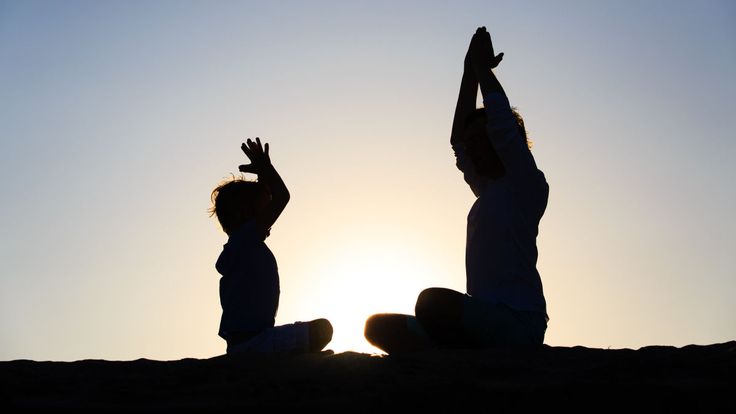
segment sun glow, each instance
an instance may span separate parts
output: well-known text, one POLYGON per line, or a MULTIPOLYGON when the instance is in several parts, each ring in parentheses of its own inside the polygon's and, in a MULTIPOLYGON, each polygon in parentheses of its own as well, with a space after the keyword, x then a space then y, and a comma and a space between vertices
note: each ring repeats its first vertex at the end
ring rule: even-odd
POLYGON ((363 332, 366 319, 371 315, 377 313, 398 313, 413 314, 415 301, 419 293, 437 279, 439 271, 428 263, 426 251, 422 261, 420 252, 395 244, 388 246, 384 243, 375 247, 367 244, 342 247, 333 257, 331 262, 325 260, 318 270, 320 283, 316 284, 312 293, 314 300, 310 312, 328 318, 334 327, 333 341, 327 346, 336 352, 351 351, 371 353, 381 352, 365 340, 363 332))

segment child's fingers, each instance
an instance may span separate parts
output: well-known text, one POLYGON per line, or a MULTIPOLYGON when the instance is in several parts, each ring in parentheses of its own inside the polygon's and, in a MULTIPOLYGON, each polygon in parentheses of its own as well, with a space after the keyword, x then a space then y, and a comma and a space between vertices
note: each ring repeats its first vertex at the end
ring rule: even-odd
POLYGON ((269 160, 269 144, 265 142, 265 148, 259 137, 256 137, 255 142, 251 139, 247 139, 246 143, 242 143, 241 147, 248 157, 252 159, 255 157, 265 156, 266 159, 269 160))
POLYGON ((257 136, 255 141, 251 141, 251 146, 254 153, 262 153, 263 151, 262 145, 259 138, 257 136))
POLYGON ((252 140, 249 139, 249 143, 248 141, 249 146, 249 150, 253 156, 258 156, 258 154, 262 153, 262 150, 259 148, 257 143, 252 140))
POLYGON ((238 168, 240 172, 249 173, 253 173, 257 170, 256 169, 252 164, 247 164, 249 165, 239 165, 239 167, 238 168))
POLYGON ((246 144, 247 143, 242 143, 241 148, 241 149, 249 158, 253 155, 252 154, 250 150, 246 144))

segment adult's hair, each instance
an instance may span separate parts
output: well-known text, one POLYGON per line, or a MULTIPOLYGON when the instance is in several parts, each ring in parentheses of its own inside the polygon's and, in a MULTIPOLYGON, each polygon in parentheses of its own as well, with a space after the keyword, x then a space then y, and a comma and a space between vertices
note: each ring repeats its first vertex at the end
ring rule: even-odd
MULTIPOLYGON (((520 136, 524 138, 526 142, 529 149, 531 149, 533 145, 527 134, 525 127, 524 121, 522 117, 518 111, 516 107, 512 107, 511 111, 514 116, 520 136)), ((476 109, 468 115, 464 121, 464 128, 467 128, 475 122, 480 119, 486 120, 487 118, 486 109, 481 107, 476 109)))
POLYGON ((209 210, 210 216, 216 215, 219 222, 225 233, 229 235, 245 222, 249 218, 253 216, 256 204, 267 190, 264 184, 254 181, 248 181, 242 178, 234 177, 232 179, 224 182, 219 185, 212 191, 211 196, 212 206, 209 210))
MULTIPOLYGON (((503 164, 490 142, 486 142, 485 144, 478 147, 471 151, 469 146, 468 155, 472 160, 477 174, 483 176, 496 179, 504 176, 506 172, 503 164)), ((486 122, 487 117, 485 108, 477 108, 467 116, 464 122, 465 131, 479 122, 486 122)), ((532 144, 528 138, 522 117, 515 108, 511 108, 513 114, 515 118, 517 127, 519 134, 526 142, 528 148, 531 149, 532 144)), ((483 136, 487 135, 484 128, 483 136)), ((476 135, 474 139, 479 139, 476 135)))

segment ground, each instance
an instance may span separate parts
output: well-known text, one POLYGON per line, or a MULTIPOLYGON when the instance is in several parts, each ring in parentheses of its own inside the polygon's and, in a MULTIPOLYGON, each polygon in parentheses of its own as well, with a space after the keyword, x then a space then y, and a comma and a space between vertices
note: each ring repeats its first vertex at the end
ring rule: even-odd
POLYGON ((574 409, 598 412, 644 411, 651 412, 691 411, 700 412, 721 411, 736 412, 736 341, 720 344, 677 347, 651 346, 636 350, 546 346, 536 350, 435 350, 395 356, 378 356, 348 352, 337 354, 329 352, 301 355, 250 355, 169 361, 140 360, 130 361, 87 360, 71 362, 40 362, 25 360, 0 362, 0 407, 19 408, 96 408, 153 409, 190 407, 212 409, 267 407, 309 407, 332 412, 371 412, 404 406, 446 412, 465 411, 475 403, 480 403, 481 411, 574 409))

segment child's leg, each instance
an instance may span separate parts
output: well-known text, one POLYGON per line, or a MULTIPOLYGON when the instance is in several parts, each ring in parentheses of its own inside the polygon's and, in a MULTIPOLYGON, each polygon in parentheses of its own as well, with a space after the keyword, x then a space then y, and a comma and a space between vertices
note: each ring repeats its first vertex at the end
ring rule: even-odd
POLYGON ((377 314, 372 316, 366 321, 364 334, 367 340, 373 345, 389 354, 415 351, 432 347, 432 343, 426 333, 413 316, 400 314, 377 314))
POLYGON ((320 319, 308 322, 296 322, 292 324, 277 326, 266 330, 248 341, 228 349, 228 353, 251 352, 262 352, 266 353, 279 352, 302 352, 319 351, 331 341, 332 337, 332 325, 325 319, 320 319))
POLYGON ((316 352, 320 351, 331 341, 333 333, 333 328, 330 322, 326 319, 321 318, 316 320, 311 321, 308 323, 309 329, 309 350, 312 352, 316 352))
POLYGON ((417 300, 415 311, 417 319, 432 339, 439 345, 445 347, 462 347, 468 345, 463 326, 463 311, 466 295, 449 289, 441 288, 429 288, 421 292, 417 300))
POLYGON ((228 353, 240 353, 247 352, 262 353, 285 352, 304 352, 308 349, 309 333, 307 324, 302 322, 279 326, 267 329, 248 341, 228 349, 228 353))

